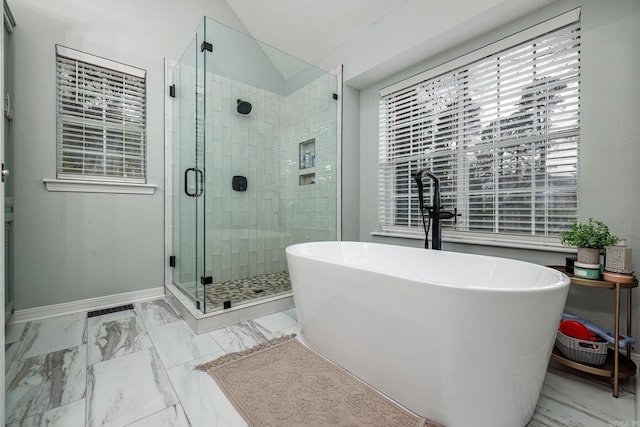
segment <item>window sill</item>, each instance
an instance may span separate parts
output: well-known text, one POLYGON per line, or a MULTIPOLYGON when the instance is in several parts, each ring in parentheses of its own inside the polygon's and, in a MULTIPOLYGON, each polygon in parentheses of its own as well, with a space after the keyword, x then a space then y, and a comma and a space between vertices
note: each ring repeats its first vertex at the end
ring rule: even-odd
MULTIPOLYGON (((564 253, 576 253, 576 248, 561 245, 559 242, 538 240, 532 240, 512 238, 508 239, 503 238, 499 239, 494 237, 484 236, 476 236, 442 235, 442 242, 475 245, 499 247, 542 251, 564 253)), ((371 236, 402 238, 416 240, 424 240, 424 233, 416 233, 392 231, 370 232, 371 236)))
POLYGON ((73 180, 43 179, 47 191, 52 192, 71 192, 94 193, 134 194, 151 195, 155 193, 156 185, 150 184, 143 184, 125 183, 73 180))

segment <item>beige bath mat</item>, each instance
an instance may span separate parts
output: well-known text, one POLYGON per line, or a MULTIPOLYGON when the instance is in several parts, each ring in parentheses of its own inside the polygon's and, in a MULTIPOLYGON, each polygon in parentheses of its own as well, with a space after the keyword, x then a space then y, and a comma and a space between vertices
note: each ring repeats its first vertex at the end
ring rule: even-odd
POLYGON ((361 426, 392 427, 434 427, 439 425, 414 415, 382 396, 370 387, 306 347, 291 335, 272 340, 246 351, 227 355, 195 368, 209 373, 219 385, 250 427, 298 427, 302 426, 351 427, 361 426))

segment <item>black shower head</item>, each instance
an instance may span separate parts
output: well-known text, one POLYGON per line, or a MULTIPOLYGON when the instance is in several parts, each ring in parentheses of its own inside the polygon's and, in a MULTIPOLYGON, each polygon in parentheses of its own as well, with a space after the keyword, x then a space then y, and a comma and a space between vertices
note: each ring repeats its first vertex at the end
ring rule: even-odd
POLYGON ((240 99, 237 99, 237 109, 238 113, 243 114, 248 114, 251 112, 252 106, 250 102, 244 101, 240 99))

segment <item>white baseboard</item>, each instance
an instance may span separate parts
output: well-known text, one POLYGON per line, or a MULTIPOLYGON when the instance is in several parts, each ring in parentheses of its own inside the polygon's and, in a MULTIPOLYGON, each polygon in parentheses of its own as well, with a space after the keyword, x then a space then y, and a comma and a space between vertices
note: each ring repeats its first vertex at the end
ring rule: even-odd
POLYGON ((17 310, 9 320, 8 324, 14 324, 37 320, 49 317, 96 310, 127 304, 135 302, 159 298, 165 295, 164 287, 159 287, 139 291, 135 291, 112 295, 102 297, 92 298, 65 303, 51 305, 29 309, 17 310))

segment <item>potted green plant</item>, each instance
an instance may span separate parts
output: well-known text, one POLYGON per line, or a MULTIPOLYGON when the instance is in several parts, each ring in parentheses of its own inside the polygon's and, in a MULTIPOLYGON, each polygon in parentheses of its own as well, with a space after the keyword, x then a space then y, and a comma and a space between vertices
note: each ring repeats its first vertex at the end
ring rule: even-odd
POLYGON ((570 230, 562 231, 560 240, 563 245, 574 246, 578 248, 578 262, 589 264, 599 264, 599 259, 600 253, 605 247, 610 246, 618 242, 618 237, 612 234, 607 225, 600 221, 589 218, 586 223, 582 223, 578 222, 572 225, 570 230))

